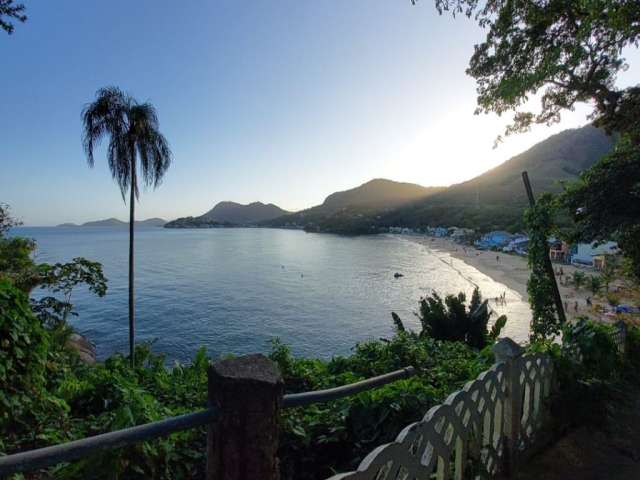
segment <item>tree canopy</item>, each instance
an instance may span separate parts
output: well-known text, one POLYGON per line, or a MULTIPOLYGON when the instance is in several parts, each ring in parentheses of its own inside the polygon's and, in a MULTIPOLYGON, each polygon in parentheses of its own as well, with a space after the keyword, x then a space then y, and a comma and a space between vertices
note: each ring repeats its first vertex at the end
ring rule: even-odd
POLYGON ((15 21, 23 23, 27 20, 27 16, 24 14, 25 8, 24 4, 19 3, 19 4, 14 3, 14 0, 0 0, 0 27, 9 34, 12 34, 15 28, 13 22, 15 21))
POLYGON ((477 113, 513 113, 513 121, 506 129, 505 134, 524 132, 535 124, 549 125, 560 121, 562 112, 573 109, 579 102, 593 105, 591 121, 619 140, 615 150, 582 175, 578 182, 568 185, 561 200, 576 224, 572 239, 582 241, 617 240, 624 254, 631 260, 634 273, 640 278, 640 216, 638 210, 640 197, 640 85, 620 86, 616 84, 618 74, 628 68, 624 55, 624 48, 640 45, 640 3, 636 0, 470 0, 435 0, 436 7, 440 13, 449 12, 474 18, 486 32, 485 40, 476 46, 467 71, 477 82, 477 113), (535 112, 530 110, 532 98, 539 98, 539 107, 535 112))
POLYGON ((600 0, 578 1, 554 0, 436 0, 436 7, 440 13, 447 11, 475 18, 487 32, 486 39, 475 47, 467 73, 477 80, 477 113, 497 113, 514 112, 513 122, 506 130, 507 134, 525 131, 533 124, 552 124, 560 121, 562 110, 572 110, 577 103, 588 102, 594 105, 593 118, 597 126, 602 126, 609 132, 620 132, 635 128, 640 110, 640 88, 636 86, 621 88, 615 85, 618 73, 628 68, 622 53, 624 48, 633 45, 637 46, 640 39, 640 3, 635 0, 600 0), (538 112, 527 111, 527 102, 534 95, 540 95, 540 108, 538 112))

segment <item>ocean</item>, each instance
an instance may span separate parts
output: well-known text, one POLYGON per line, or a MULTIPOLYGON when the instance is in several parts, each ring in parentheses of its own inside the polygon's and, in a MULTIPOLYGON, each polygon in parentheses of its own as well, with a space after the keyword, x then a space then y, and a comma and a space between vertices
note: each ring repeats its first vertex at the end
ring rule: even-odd
MULTIPOLYGON (((497 314, 507 314, 509 319, 504 333, 519 341, 527 340, 530 315, 529 306, 518 294, 462 262, 403 237, 387 235, 348 237, 291 230, 251 228, 215 229, 183 229, 139 228, 136 232, 136 340, 154 342, 153 351, 165 353, 168 361, 188 361, 199 347, 204 346, 209 355, 238 354, 269 351, 272 340, 278 338, 290 346, 294 354, 324 358, 347 353, 357 343, 371 339, 388 338, 393 334, 392 311, 398 313, 408 328, 419 329, 415 313, 420 298, 434 291, 442 295, 464 291, 470 296, 474 286, 478 284, 484 297, 493 298, 507 292, 507 305, 490 304, 497 314), (395 279, 396 271, 404 276, 395 279)), ((99 359, 117 352, 128 352, 127 280, 128 229, 106 227, 21 227, 11 232, 37 240, 36 262, 64 262, 80 256, 101 262, 109 282, 107 295, 100 299, 81 287, 74 291, 72 299, 79 316, 69 318, 72 325, 96 344, 99 359)), ((34 290, 33 295, 42 295, 47 291, 34 290)))

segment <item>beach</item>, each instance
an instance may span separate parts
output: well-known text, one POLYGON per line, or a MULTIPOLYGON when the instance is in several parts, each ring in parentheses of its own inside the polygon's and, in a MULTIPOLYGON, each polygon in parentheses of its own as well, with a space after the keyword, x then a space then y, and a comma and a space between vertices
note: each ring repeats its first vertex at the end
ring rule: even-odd
MULTIPOLYGON (((525 302, 528 298, 527 283, 529 276, 529 270, 526 257, 500 252, 478 250, 471 246, 467 246, 456 243, 448 238, 442 238, 422 236, 411 236, 411 240, 424 246, 431 250, 448 254, 452 257, 462 261, 519 294, 525 302)), ((589 274, 598 274, 594 269, 578 268, 572 265, 560 264, 553 264, 568 320, 572 320, 579 316, 587 316, 595 320, 603 321, 603 316, 597 314, 587 303, 587 298, 593 297, 590 291, 584 287, 578 290, 571 284, 564 285, 566 278, 570 278, 577 269, 589 274), (563 275, 558 275, 561 267, 563 275)), ((593 300, 594 304, 599 303, 593 300)))

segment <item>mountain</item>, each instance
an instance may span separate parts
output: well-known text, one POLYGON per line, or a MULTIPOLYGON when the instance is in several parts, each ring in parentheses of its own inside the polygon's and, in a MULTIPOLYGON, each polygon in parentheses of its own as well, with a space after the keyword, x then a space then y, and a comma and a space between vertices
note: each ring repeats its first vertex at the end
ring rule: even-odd
POLYGON ((404 225, 408 226, 435 225, 468 227, 485 230, 502 229, 518 230, 522 228, 522 214, 528 203, 522 180, 522 172, 527 170, 535 196, 548 191, 554 193, 562 191, 562 182, 576 180, 581 172, 589 168, 613 148, 613 139, 600 130, 590 125, 582 128, 567 130, 552 136, 500 165, 466 182, 454 185, 420 203, 389 214, 382 220, 397 226, 404 225))
MULTIPOLYGON (((72 223, 64 223, 56 226, 61 227, 76 227, 80 226, 85 227, 126 227, 130 224, 128 223, 112 217, 107 219, 87 222, 80 225, 72 223)), ((160 227, 165 225, 166 221, 160 218, 150 218, 148 219, 139 221, 135 221, 135 225, 149 227, 160 227)))
POLYGON ((360 219, 365 219, 372 215, 381 214, 388 211, 423 200, 436 193, 442 191, 444 187, 424 187, 418 184, 398 182, 385 179, 374 179, 357 187, 329 195, 322 204, 296 213, 277 218, 265 223, 270 226, 289 227, 304 227, 309 230, 324 231, 330 231, 338 233, 366 233, 353 231, 353 225, 360 223, 360 219), (337 222, 345 226, 345 230, 335 227, 337 222), (333 224, 333 228, 324 228, 327 223, 333 224))
POLYGON ((346 207, 356 207, 380 210, 394 208, 425 198, 439 190, 439 187, 424 187, 418 184, 397 182, 385 179, 374 179, 355 188, 329 195, 320 207, 324 213, 332 213, 346 207))
MULTIPOLYGON (((137 225, 151 227, 163 227, 167 222, 167 221, 161 218, 155 217, 154 218, 150 218, 145 220, 139 221, 135 221, 136 226, 137 225)), ((127 224, 128 226, 128 221, 127 224)))
POLYGON ((211 210, 198 217, 183 217, 175 220, 165 225, 168 228, 202 228, 224 226, 253 225, 286 215, 290 213, 273 204, 265 204, 261 202, 255 202, 245 205, 229 201, 218 202, 211 210))
POLYGON ((523 171, 528 172, 535 196, 545 192, 558 192, 562 190, 562 182, 576 180, 581 172, 589 168, 613 148, 613 139, 600 130, 590 125, 582 128, 567 130, 552 136, 500 165, 468 181, 454 185, 416 204, 390 213, 382 218, 380 222, 395 226, 415 227, 427 225, 457 226, 486 230, 501 229, 518 230, 522 228, 522 214, 528 203, 521 176, 523 171))
POLYGON ((117 219, 112 217, 107 219, 92 221, 87 222, 82 224, 81 226, 86 227, 124 227, 128 225, 128 223, 117 219))
POLYGON ((371 233, 386 231, 389 226, 419 227, 440 225, 466 227, 485 231, 503 229, 514 231, 522 229, 522 214, 527 205, 527 199, 521 175, 524 170, 528 172, 535 196, 545 192, 558 192, 562 189, 561 182, 576 180, 581 172, 589 168, 613 148, 613 139, 600 130, 590 125, 582 128, 567 130, 552 136, 496 167, 468 181, 445 188, 439 187, 428 188, 413 184, 405 184, 379 179, 373 180, 353 189, 329 195, 323 204, 300 212, 270 221, 268 225, 272 226, 305 228, 307 230, 350 234, 371 233))

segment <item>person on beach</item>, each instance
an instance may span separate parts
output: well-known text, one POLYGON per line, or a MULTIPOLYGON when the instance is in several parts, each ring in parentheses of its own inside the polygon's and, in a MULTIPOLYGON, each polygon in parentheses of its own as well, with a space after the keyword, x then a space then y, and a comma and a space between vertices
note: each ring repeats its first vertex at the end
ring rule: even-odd
POLYGON ((500 261, 499 256, 500 255, 497 255, 496 258, 496 262, 499 263, 499 259, 500 261))
POLYGON ((578 312, 579 304, 578 306, 578 302, 576 299, 574 306, 574 311, 577 312, 578 312))

